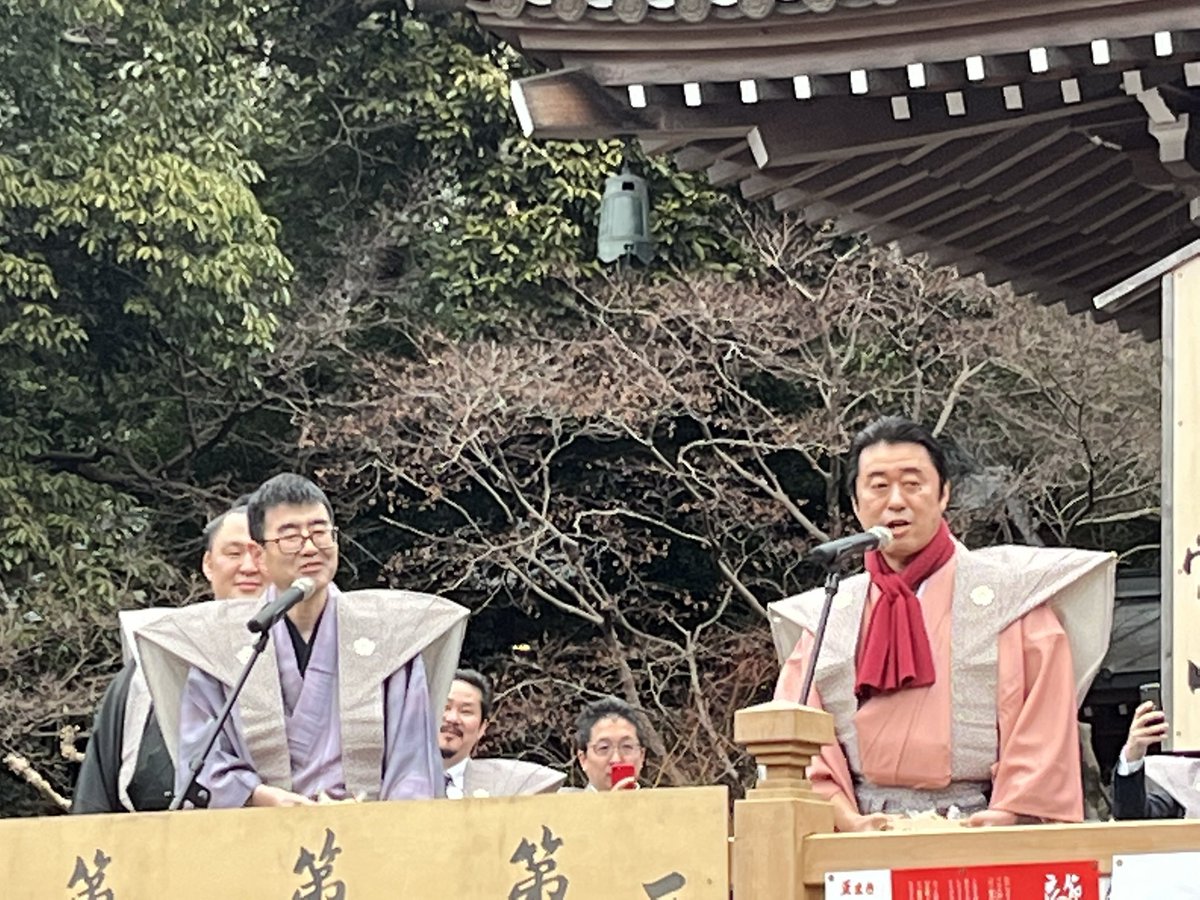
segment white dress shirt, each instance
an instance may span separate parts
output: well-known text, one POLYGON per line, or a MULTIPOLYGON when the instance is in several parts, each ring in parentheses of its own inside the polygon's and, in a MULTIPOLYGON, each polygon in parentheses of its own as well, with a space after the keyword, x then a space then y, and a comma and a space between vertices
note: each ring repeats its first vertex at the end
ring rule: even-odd
POLYGON ((1122 776, 1128 776, 1133 774, 1140 770, 1144 764, 1144 758, 1129 762, 1126 758, 1125 749, 1123 746, 1119 755, 1116 770, 1116 774, 1122 776))
POLYGON ((462 799, 464 795, 464 788, 465 768, 469 758, 465 758, 454 765, 445 770, 446 783, 445 790, 447 799, 462 799))

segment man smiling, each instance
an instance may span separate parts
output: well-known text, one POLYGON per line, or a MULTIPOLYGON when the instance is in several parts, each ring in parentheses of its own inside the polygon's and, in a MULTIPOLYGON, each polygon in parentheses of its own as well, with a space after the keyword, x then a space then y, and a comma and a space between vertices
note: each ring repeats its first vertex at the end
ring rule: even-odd
POLYGON ((507 796, 553 792, 565 781, 565 773, 527 761, 500 758, 476 759, 474 755, 480 741, 487 732, 493 713, 493 691, 490 681, 480 672, 470 669, 460 669, 455 674, 443 713, 438 739, 443 762, 446 796, 452 799, 495 796, 507 796))
MULTIPOLYGON (((106 691, 96 718, 72 800, 71 813, 85 813, 159 810, 167 808, 172 796, 173 771, 171 761, 152 704, 144 676, 132 657, 106 691)), ((241 502, 215 518, 204 529, 205 549, 201 568, 215 599, 258 598, 265 585, 252 554, 245 503, 241 502)), ((122 627, 134 619, 160 610, 122 612, 122 627)))
MULTIPOLYGON (((302 576, 313 581, 313 591, 270 628, 271 647, 252 671, 234 713, 196 779, 214 807, 307 805, 319 799, 401 799, 440 796, 442 783, 431 690, 444 697, 461 642, 466 610, 433 595, 396 591, 340 592, 333 582, 339 561, 338 534, 329 500, 314 483, 298 475, 284 474, 267 481, 251 497, 247 514, 258 563, 269 583, 267 603, 302 576)), ((202 749, 204 732, 217 714, 248 655, 250 639, 245 624, 258 608, 249 604, 205 605, 139 630, 138 637, 151 686, 167 697, 181 697, 174 733, 177 791, 189 782, 191 762, 202 749)))
POLYGON ((951 497, 944 452, 929 430, 903 419, 886 417, 865 428, 852 442, 847 476, 855 513, 864 530, 883 524, 893 533, 892 542, 866 555, 866 574, 845 581, 834 604, 817 666, 813 696, 799 697, 824 592, 819 590, 770 605, 777 646, 786 659, 776 687, 776 697, 823 707, 834 716, 838 744, 825 747, 809 770, 814 787, 832 801, 839 831, 887 829, 897 814, 958 809, 971 825, 1005 825, 1029 820, 1080 821, 1083 809, 1076 706, 1107 648, 1115 563, 1111 554, 1064 549, 996 547, 970 552, 954 539, 943 516, 951 497), (1080 626, 1065 630, 1060 618, 1080 626))

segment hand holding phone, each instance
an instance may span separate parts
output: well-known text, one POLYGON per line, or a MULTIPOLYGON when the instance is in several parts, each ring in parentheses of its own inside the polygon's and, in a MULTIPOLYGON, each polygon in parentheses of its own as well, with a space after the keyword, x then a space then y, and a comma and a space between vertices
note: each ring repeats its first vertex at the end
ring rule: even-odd
POLYGON ((1142 759, 1150 747, 1161 742, 1169 734, 1169 726, 1161 709, 1161 686, 1157 681, 1139 686, 1140 703, 1134 713, 1126 743, 1122 751, 1127 762, 1131 763, 1142 759))
POLYGON ((635 768, 633 764, 617 762, 612 765, 610 771, 610 790, 632 790, 637 788, 635 768))

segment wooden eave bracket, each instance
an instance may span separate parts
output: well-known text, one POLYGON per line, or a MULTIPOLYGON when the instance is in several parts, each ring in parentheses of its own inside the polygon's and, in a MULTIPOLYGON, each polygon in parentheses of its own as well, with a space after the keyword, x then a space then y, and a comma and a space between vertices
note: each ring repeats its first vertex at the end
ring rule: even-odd
POLYGON ((1125 78, 1125 91, 1139 101, 1146 112, 1148 133, 1159 143, 1158 162, 1174 181, 1200 185, 1200 137, 1190 129, 1190 114, 1185 112, 1177 113, 1167 101, 1160 88, 1142 89, 1141 80, 1138 72, 1128 72, 1125 78))
POLYGON ((622 103, 580 68, 561 70, 515 80, 511 84, 511 99, 525 136, 544 139, 598 140, 624 135, 635 135, 655 130, 651 122, 640 111, 622 103))

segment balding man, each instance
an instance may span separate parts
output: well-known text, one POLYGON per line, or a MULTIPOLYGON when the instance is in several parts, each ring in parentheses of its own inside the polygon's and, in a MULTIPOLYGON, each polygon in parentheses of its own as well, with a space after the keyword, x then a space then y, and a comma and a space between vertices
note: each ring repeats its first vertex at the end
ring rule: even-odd
MULTIPOLYGON (((166 810, 171 800, 174 768, 151 705, 146 681, 131 658, 107 689, 99 706, 72 801, 71 813, 94 813, 166 810)), ((206 547, 201 568, 216 599, 256 598, 263 592, 264 582, 252 554, 245 505, 236 506, 212 520, 205 528, 206 547)))

